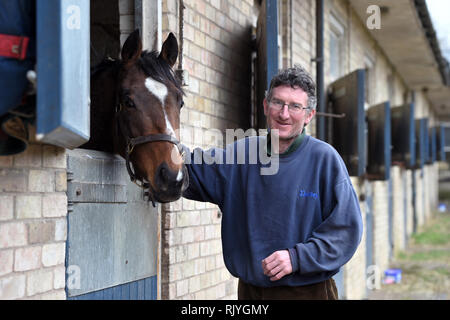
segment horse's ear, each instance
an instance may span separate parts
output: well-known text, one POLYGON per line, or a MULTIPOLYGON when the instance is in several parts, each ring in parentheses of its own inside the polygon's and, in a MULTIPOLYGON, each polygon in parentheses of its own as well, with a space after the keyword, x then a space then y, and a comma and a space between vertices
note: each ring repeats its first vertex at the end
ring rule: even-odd
POLYGON ((142 41, 141 41, 139 29, 136 29, 135 31, 130 34, 125 43, 123 46, 121 54, 123 62, 126 63, 137 60, 140 56, 142 52, 142 41))
POLYGON ((178 56, 178 44, 176 39, 172 32, 170 33, 165 41, 162 46, 161 52, 159 56, 159 58, 164 60, 172 67, 174 66, 178 56))

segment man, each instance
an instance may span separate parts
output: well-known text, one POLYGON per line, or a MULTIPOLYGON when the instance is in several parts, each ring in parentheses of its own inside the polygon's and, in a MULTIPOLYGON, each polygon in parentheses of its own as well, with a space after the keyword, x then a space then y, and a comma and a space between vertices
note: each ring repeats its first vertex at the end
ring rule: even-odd
POLYGON ((252 150, 250 146, 255 137, 242 139, 223 149, 213 149, 208 152, 196 148, 187 163, 191 183, 183 196, 194 200, 211 202, 218 205, 223 213, 222 224, 222 242, 225 265, 232 275, 239 278, 238 299, 338 299, 338 293, 332 276, 353 256, 361 239, 362 231, 362 220, 358 201, 343 160, 330 145, 305 134, 304 127, 310 123, 315 114, 315 83, 302 67, 294 67, 282 71, 272 79, 268 93, 264 101, 264 111, 271 134, 257 139, 267 145, 266 152, 280 163, 277 172, 271 175, 262 175, 260 169, 268 164, 248 161, 251 155, 246 154, 244 163, 211 163, 211 158, 224 159, 232 152, 235 161, 238 157, 235 151, 244 148, 248 152, 252 150))

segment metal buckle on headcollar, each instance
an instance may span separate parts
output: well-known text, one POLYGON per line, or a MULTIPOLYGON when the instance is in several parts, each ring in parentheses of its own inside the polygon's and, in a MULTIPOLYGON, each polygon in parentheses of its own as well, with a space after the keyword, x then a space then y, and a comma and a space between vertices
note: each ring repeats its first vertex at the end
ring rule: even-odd
POLYGON ((138 179, 136 175, 131 168, 130 160, 129 158, 129 154, 127 151, 126 158, 126 167, 131 181, 139 187, 144 190, 144 197, 147 196, 148 200, 152 202, 153 207, 156 207, 156 205, 153 197, 152 190, 150 183, 147 183, 140 179, 138 179), (148 189, 147 191, 144 189, 148 189))
POLYGON ((132 141, 131 139, 126 139, 128 140, 126 150, 127 154, 129 155, 133 152, 135 145, 132 141))

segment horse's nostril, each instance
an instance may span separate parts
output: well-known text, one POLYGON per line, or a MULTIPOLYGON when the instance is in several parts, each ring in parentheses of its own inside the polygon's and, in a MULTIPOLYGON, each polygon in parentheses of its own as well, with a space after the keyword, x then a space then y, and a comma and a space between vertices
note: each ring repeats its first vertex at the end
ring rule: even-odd
POLYGON ((160 172, 159 174, 163 181, 167 181, 168 179, 167 169, 163 167, 161 167, 160 172))
POLYGON ((161 190, 167 190, 169 182, 167 171, 167 170, 165 167, 161 166, 160 167, 158 171, 157 178, 158 185, 161 190))
POLYGON ((168 164, 162 163, 164 164, 160 165, 157 171, 157 176, 156 183, 158 187, 162 191, 166 191, 170 189, 180 189, 184 181, 184 177, 183 172, 171 170, 167 165, 168 164))

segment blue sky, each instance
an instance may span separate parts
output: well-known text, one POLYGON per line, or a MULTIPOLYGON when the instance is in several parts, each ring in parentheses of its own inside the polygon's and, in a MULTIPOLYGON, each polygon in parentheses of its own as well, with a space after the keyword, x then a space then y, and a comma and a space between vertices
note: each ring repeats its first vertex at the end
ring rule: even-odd
POLYGON ((437 33, 437 36, 440 42, 441 50, 444 56, 450 61, 450 0, 426 0, 427 6, 433 22, 433 25, 437 33))

